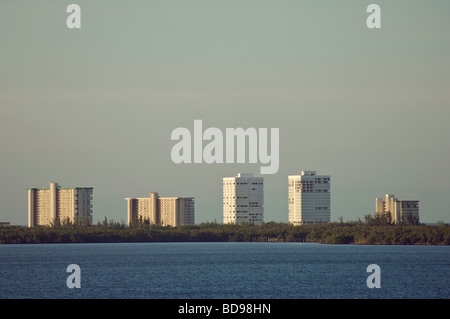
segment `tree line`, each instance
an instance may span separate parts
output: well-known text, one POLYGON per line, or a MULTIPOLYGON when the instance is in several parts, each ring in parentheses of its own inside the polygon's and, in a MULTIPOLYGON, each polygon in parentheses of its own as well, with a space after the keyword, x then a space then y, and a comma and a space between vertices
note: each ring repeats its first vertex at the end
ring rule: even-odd
POLYGON ((366 215, 363 221, 359 220, 347 222, 341 222, 320 223, 295 226, 286 223, 270 222, 261 225, 245 224, 236 225, 230 224, 220 224, 216 222, 208 222, 197 225, 187 225, 174 227, 168 226, 156 226, 143 222, 127 227, 124 222, 119 223, 106 218, 95 225, 88 225, 81 223, 72 223, 68 221, 54 223, 50 226, 40 226, 29 228, 16 226, 0 227, 0 244, 29 243, 94 243, 117 242, 313 242, 331 244, 411 244, 450 245, 450 226, 441 222, 436 225, 413 225, 409 224, 393 225, 381 217, 366 215))

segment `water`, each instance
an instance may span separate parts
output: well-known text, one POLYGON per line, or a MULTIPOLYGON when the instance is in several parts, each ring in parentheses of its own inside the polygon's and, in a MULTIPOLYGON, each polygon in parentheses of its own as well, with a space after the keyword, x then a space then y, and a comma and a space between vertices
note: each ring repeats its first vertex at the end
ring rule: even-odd
POLYGON ((66 244, 0 245, 0 298, 122 298, 187 299, 222 298, 226 299, 265 298, 275 299, 330 298, 450 298, 450 246, 387 246, 327 245, 308 243, 109 243, 105 244, 66 244), (81 289, 68 289, 66 282, 69 274, 66 269, 69 264, 78 264, 81 269, 81 289), (368 275, 366 269, 369 264, 378 264, 381 269, 381 288, 368 289, 366 282, 368 275))

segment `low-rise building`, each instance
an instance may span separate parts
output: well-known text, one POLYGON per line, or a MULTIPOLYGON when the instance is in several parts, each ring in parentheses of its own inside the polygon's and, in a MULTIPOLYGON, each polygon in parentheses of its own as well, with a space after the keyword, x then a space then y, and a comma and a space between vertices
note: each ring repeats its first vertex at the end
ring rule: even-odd
POLYGON ((418 224, 419 220, 419 200, 399 200, 395 198, 393 194, 386 194, 384 200, 381 198, 376 198, 376 215, 388 215, 392 223, 399 224, 401 223, 418 224))
POLYGON ((93 187, 83 187, 61 188, 56 182, 50 182, 49 188, 31 188, 27 189, 28 193, 28 227, 39 226, 49 226, 56 222, 67 220, 71 222, 79 222, 88 221, 91 225, 93 216, 93 207, 92 203, 93 197, 93 187))
POLYGON ((147 222, 154 225, 169 226, 187 225, 194 224, 194 197, 159 197, 158 193, 152 191, 149 198, 126 198, 127 202, 127 212, 128 226, 134 225, 135 223, 142 222, 147 222))

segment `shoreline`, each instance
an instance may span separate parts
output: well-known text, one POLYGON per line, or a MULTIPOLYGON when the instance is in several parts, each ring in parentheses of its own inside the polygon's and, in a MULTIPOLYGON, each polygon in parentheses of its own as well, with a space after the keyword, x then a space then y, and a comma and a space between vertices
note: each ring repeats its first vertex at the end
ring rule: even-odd
POLYGON ((274 241, 270 241, 266 242, 260 241, 259 242, 255 241, 249 242, 251 241, 110 241, 104 242, 27 242, 15 243, 17 242, 0 243, 0 246, 17 245, 54 245, 77 244, 134 244, 157 243, 267 243, 272 244, 281 243, 292 244, 290 243, 305 244, 332 245, 360 246, 450 246, 450 244, 440 243, 432 244, 424 243, 402 244, 390 244, 376 243, 372 244, 364 243, 347 243, 343 244, 339 243, 332 243, 310 242, 280 241, 278 242, 274 241))
POLYGON ((109 225, 83 226, 74 225, 53 227, 43 226, 28 228, 17 226, 0 227, 0 244, 53 243, 84 243, 177 242, 308 242, 322 244, 380 245, 450 245, 450 226, 445 224, 435 225, 369 225, 362 223, 322 223, 298 226, 272 222, 258 226, 249 224, 243 225, 237 225, 210 223, 172 227, 166 226, 140 225, 133 227, 126 227, 116 224, 109 225))

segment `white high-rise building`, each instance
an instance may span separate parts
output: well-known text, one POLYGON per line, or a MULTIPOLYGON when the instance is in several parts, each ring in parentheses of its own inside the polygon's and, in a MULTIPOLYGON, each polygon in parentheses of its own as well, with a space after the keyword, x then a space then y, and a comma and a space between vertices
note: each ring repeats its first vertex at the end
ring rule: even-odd
POLYGON ((244 174, 240 173, 235 177, 227 177, 223 178, 223 224, 240 224, 245 222, 259 225, 263 222, 264 204, 264 192, 263 177, 254 177, 253 174, 244 174))
POLYGON ((320 221, 325 222, 330 222, 331 213, 330 190, 330 175, 317 175, 315 171, 302 171, 300 175, 292 175, 288 176, 289 190, 289 224, 298 225, 315 223, 320 221))

